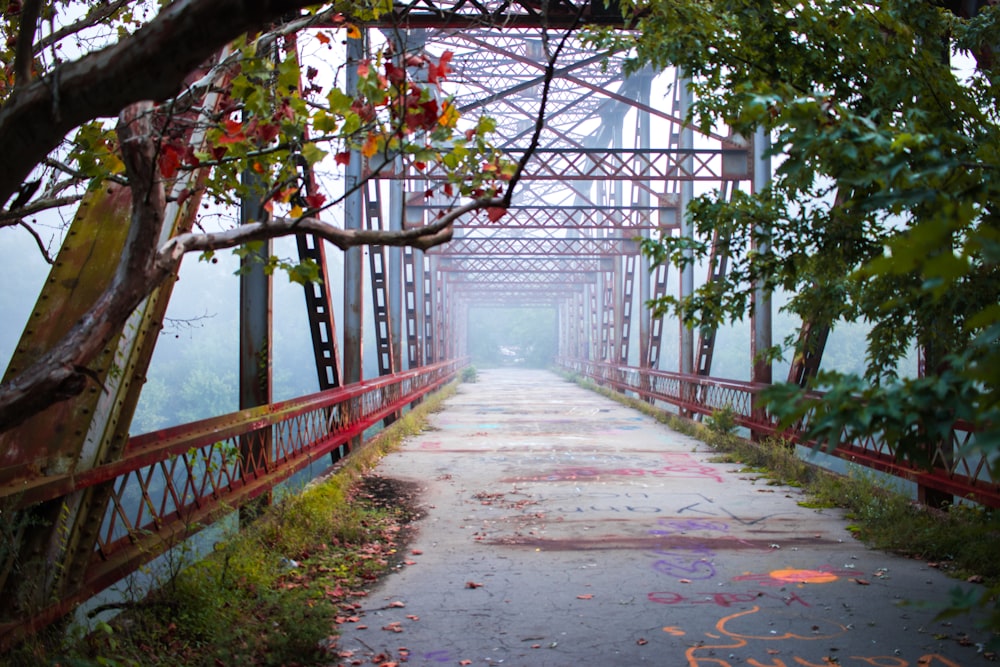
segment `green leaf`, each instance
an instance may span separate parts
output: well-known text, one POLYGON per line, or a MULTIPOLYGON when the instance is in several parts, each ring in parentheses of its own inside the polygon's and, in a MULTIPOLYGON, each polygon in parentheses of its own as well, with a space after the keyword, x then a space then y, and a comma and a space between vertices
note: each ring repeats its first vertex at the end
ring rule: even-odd
POLYGON ((319 148, 314 142, 307 142, 302 146, 301 153, 302 155, 310 165, 315 164, 322 160, 329 152, 319 148))

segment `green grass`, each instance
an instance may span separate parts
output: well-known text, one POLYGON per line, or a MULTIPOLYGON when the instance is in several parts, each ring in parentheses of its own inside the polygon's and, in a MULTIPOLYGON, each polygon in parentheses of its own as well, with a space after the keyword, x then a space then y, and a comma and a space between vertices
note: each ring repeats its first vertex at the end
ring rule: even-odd
POLYGON ((28 642, 6 656, 7 665, 126 666, 184 665, 214 667, 218 665, 287 666, 338 662, 331 652, 338 623, 351 616, 365 588, 399 562, 398 547, 405 532, 405 509, 390 507, 365 492, 364 476, 386 454, 426 427, 428 414, 440 410, 442 402, 456 392, 455 382, 435 393, 345 459, 334 473, 264 510, 254 523, 217 544, 211 556, 176 570, 151 596, 130 602, 126 611, 88 636, 70 639, 55 629, 28 642))

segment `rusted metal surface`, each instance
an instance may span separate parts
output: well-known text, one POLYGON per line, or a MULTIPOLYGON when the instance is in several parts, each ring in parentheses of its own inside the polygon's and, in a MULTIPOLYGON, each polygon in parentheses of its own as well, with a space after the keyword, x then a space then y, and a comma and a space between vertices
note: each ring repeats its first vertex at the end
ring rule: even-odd
MULTIPOLYGON (((767 384, 724 380, 589 361, 562 358, 556 362, 565 370, 582 375, 602 385, 674 406, 684 413, 707 415, 718 409, 731 409, 738 424, 760 435, 779 435, 778 421, 756 409, 756 399, 767 384)), ((913 482, 920 486, 974 501, 990 507, 1000 507, 1000 480, 990 470, 987 458, 979 454, 957 455, 975 435, 966 424, 957 421, 950 441, 936 447, 933 456, 932 467, 924 468, 897 458, 891 445, 878 438, 870 438, 863 441, 838 443, 835 449, 822 449, 826 453, 913 482)), ((781 436, 806 445, 801 431, 781 430, 781 436)))
POLYGON ((113 485, 111 501, 104 516, 98 542, 82 572, 80 589, 37 614, 0 626, 0 644, 8 643, 29 629, 40 627, 71 611, 76 604, 132 572, 156 556, 223 515, 264 494, 302 468, 341 447, 390 414, 402 409, 451 379, 467 361, 445 362, 284 402, 267 405, 133 437, 120 459, 77 474, 54 475, 1 486, 0 495, 14 510, 64 497, 107 482, 113 485), (270 443, 267 448, 250 446, 254 460, 242 460, 239 454, 246 439, 257 439, 254 444, 270 443))

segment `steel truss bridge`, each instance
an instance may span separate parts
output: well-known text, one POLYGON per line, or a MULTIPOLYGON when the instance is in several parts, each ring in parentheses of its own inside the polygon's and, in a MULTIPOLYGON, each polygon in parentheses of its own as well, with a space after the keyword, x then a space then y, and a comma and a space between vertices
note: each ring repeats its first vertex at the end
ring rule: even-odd
MULTIPOLYGON (((652 72, 624 77, 621 54, 597 54, 571 40, 557 63, 538 150, 533 153, 510 210, 496 223, 480 212, 458 222, 452 242, 427 252, 377 247, 347 251, 344 261, 344 318, 335 323, 330 279, 304 290, 320 393, 284 402, 272 402, 269 373, 261 375, 259 360, 270 358, 270 290, 265 276, 251 272, 241 278, 241 411, 137 436, 129 428, 170 295, 169 284, 145 302, 100 362, 104 390, 91 389, 0 436, 0 503, 17 531, 0 567, 0 587, 6 601, 0 634, 6 644, 60 618, 88 597, 114 583, 233 508, 267 502, 273 487, 313 461, 346 457, 366 430, 393 417, 451 379, 466 365, 468 316, 473 307, 545 307, 558 312, 558 367, 694 418, 728 406, 754 438, 776 433, 775 421, 760 409, 755 398, 773 379, 767 363, 752 364, 753 352, 771 345, 770 303, 761 295, 751 326, 752 379, 744 383, 711 376, 716 332, 671 327, 679 332, 677 372, 661 370, 665 323, 642 304, 667 292, 668 266, 650 267, 636 240, 655 234, 692 234, 679 213, 698 187, 732 191, 759 187, 770 171, 758 141, 696 132, 682 122, 689 102, 682 80, 673 81, 665 98, 652 72), (362 378, 362 324, 367 308, 374 314, 378 377, 362 378), (17 565, 45 563, 34 571, 17 565)), ((546 59, 544 31, 619 20, 602 6, 551 2, 546 14, 534 3, 419 0, 403 6, 367 31, 435 52, 454 51, 459 107, 467 117, 486 112, 497 120, 501 147, 514 160, 523 155, 535 126, 546 59)), ((128 193, 114 188, 94 193, 80 208, 8 370, 8 377, 52 344, 79 314, 79 304, 101 290, 101 263, 115 257, 123 239, 108 238, 106 222, 126 216, 128 193)), ((837 456, 918 482, 921 499, 934 503, 957 496, 1000 507, 1000 487, 982 459, 957 455, 972 434, 957 423, 952 441, 936 443, 932 469, 918 469, 896 459, 889 444, 878 441, 840 443, 837 456)), ((423 225, 447 204, 419 196, 438 173, 395 174, 386 169, 346 199, 346 228, 399 229, 423 225)), ((818 370, 827 333, 806 323, 801 334, 815 341, 812 354, 793 363, 789 380, 800 382, 818 370)), ((325 246, 316 237, 298 236, 298 253, 328 270, 325 246)), ((703 280, 717 280, 726 273, 726 256, 715 252, 703 280)), ((692 291, 697 279, 690 266, 674 278, 683 294, 692 291)), ((190 228, 193 215, 175 207, 176 230, 190 228)))

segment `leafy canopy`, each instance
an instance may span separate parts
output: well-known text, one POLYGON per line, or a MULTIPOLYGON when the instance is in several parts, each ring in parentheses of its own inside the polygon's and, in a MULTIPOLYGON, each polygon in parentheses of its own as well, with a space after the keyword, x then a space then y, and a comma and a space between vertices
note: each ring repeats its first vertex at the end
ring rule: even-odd
MULTIPOLYGON (((689 325, 710 325, 741 318, 749 309, 752 282, 795 294, 788 307, 807 321, 830 326, 841 320, 870 323, 865 380, 823 372, 809 388, 836 388, 826 403, 807 400, 795 386, 775 389, 773 408, 790 421, 818 409, 813 436, 835 441, 846 426, 850 436, 880 430, 899 436, 899 453, 913 455, 961 416, 983 428, 977 443, 995 455, 1000 449, 1000 394, 997 386, 1000 328, 1000 228, 997 209, 1000 190, 1000 133, 997 102, 1000 82, 993 73, 990 46, 998 43, 1000 8, 987 5, 974 18, 961 18, 945 7, 922 0, 787 2, 783 0, 682 0, 668 2, 623 1, 623 12, 639 16, 634 32, 597 34, 595 41, 633 50, 632 66, 682 67, 696 97, 689 119, 705 130, 725 123, 743 137, 762 127, 770 134, 777 168, 771 186, 755 194, 737 193, 728 201, 714 193, 696 198, 687 210, 701 239, 718 230, 732 259, 732 269, 723 282, 705 286, 686 299, 664 298, 656 307, 675 310, 689 325), (901 381, 897 371, 900 360, 916 345, 927 355, 930 377, 901 381), (979 61, 975 71, 960 72, 952 65, 972 53, 979 61), (843 393, 863 390, 867 401, 841 400, 843 393)), ((668 237, 647 242, 644 249, 655 261, 704 261, 710 249, 703 243, 668 237), (693 259, 685 259, 684 248, 694 245, 693 259)))

